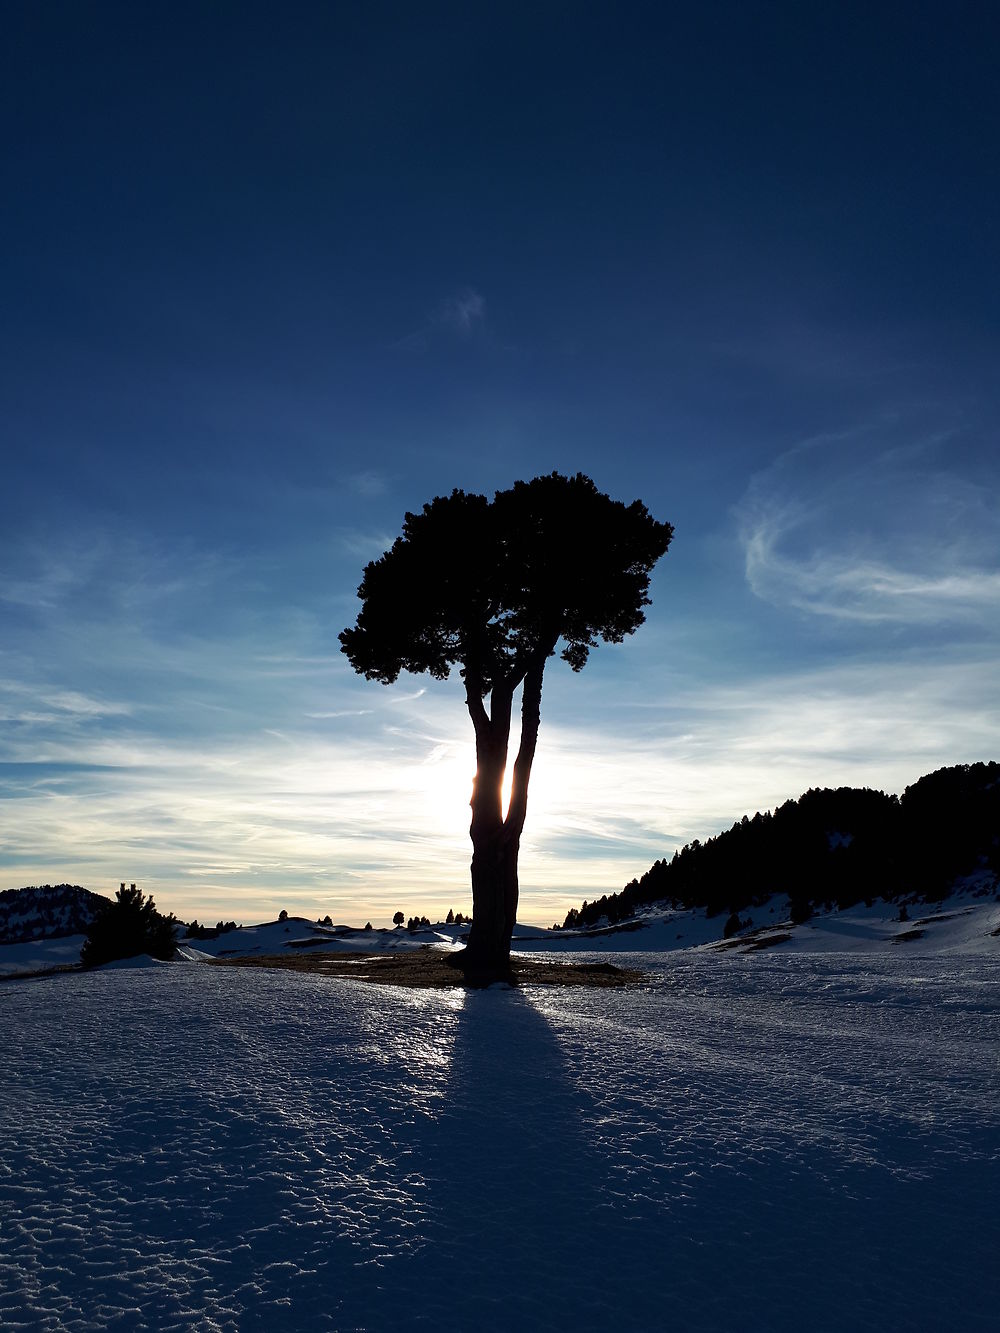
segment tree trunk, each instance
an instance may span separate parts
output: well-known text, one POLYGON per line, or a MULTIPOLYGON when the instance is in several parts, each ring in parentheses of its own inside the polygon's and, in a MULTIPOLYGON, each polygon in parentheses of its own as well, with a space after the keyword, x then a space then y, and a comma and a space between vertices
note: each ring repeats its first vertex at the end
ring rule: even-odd
POLYGON ((545 657, 541 656, 529 666, 523 682, 521 742, 515 762, 510 806, 505 820, 502 808, 502 786, 506 765, 510 726, 511 692, 494 689, 491 699, 491 717, 487 717, 480 699, 469 703, 477 735, 477 771, 473 790, 470 834, 473 844, 472 872, 473 920, 466 950, 455 961, 469 973, 498 977, 508 974, 511 937, 516 921, 519 888, 517 867, 520 841, 526 814, 528 782, 538 734, 541 686, 545 657))
POLYGON ((477 769, 473 787, 470 835, 473 845, 472 867, 473 921, 462 963, 466 970, 503 973, 508 966, 510 934, 505 932, 503 877, 504 849, 504 826, 502 806, 502 787, 506 764, 510 725, 511 691, 494 688, 491 698, 491 716, 487 716, 479 700, 481 716, 470 708, 476 727, 477 769))
POLYGON ((519 749, 515 760, 509 808, 504 824, 504 851, 503 884, 505 915, 505 925, 508 947, 516 921, 519 892, 518 875, 518 860, 520 841, 526 817, 529 779, 536 747, 540 718, 540 702, 545 656, 541 655, 530 665, 523 682, 521 734, 519 749))

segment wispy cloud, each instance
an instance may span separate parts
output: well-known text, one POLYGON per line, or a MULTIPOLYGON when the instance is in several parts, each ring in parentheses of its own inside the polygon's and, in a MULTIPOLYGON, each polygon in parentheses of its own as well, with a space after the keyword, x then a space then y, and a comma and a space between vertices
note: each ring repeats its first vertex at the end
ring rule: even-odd
POLYGON ((42 684, 7 679, 0 681, 0 718, 7 721, 56 722, 93 720, 129 716, 134 710, 133 704, 114 700, 96 698, 72 689, 53 689, 42 684))
POLYGON ((882 431, 877 428, 851 434, 817 438, 790 450, 754 479, 738 509, 747 581, 756 594, 769 602, 844 620, 930 627, 964 622, 994 632, 1000 625, 1000 507, 997 486, 963 475, 938 457, 943 452, 940 440, 909 448, 892 447, 882 431))
POLYGON ((339 535, 341 547, 344 551, 365 561, 376 559, 391 547, 397 534, 391 533, 387 530, 375 531, 365 531, 357 529, 342 529, 339 535))
POLYGON ((347 483, 351 491, 360 496, 367 498, 373 498, 383 495, 387 488, 387 479, 383 473, 373 470, 364 470, 351 474, 347 479, 347 483))
POLYGON ((449 297, 442 303, 434 321, 441 327, 449 328, 462 337, 469 337, 485 320, 486 304, 482 295, 473 288, 465 288, 449 297))
POLYGON ((482 294, 474 288, 465 287, 447 296, 427 316, 419 328, 395 341, 393 345, 399 347, 425 347, 438 334, 466 341, 474 337, 486 324, 486 301, 482 294))

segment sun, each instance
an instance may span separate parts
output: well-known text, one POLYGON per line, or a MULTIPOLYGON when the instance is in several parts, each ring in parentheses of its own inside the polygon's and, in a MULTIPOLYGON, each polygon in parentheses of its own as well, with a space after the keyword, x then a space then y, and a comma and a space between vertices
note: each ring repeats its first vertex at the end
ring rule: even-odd
MULTIPOLYGON (((459 825, 466 832, 469 820, 469 808, 475 774, 475 754, 473 746, 454 743, 441 743, 435 747, 423 762, 415 766, 410 775, 412 784, 421 793, 427 812, 435 823, 442 823, 453 829, 459 825)), ((528 820, 532 822, 532 813, 538 814, 549 806, 551 796, 548 766, 536 758, 529 782, 528 820)), ((502 785, 502 808, 505 815, 509 807, 514 765, 513 746, 502 785)))

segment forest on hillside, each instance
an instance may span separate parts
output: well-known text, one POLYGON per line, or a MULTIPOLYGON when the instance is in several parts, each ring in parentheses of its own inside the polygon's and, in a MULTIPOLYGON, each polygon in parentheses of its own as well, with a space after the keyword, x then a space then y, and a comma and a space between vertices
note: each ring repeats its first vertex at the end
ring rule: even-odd
POLYGON ((984 871, 1000 874, 1000 762, 978 763, 943 768, 921 778, 898 796, 867 788, 812 789, 772 811, 745 816, 726 831, 702 843, 696 839, 615 893, 568 911, 563 928, 593 925, 605 918, 612 924, 633 916, 642 906, 664 902, 676 908, 705 908, 709 914, 738 913, 782 892, 790 896, 792 918, 804 920, 820 905, 843 908, 860 902, 911 895, 927 901, 945 897, 960 877, 984 871))
POLYGON ((16 944, 42 938, 52 939, 86 933, 97 913, 109 903, 107 898, 77 885, 65 884, 45 885, 0 891, 0 945, 16 944))

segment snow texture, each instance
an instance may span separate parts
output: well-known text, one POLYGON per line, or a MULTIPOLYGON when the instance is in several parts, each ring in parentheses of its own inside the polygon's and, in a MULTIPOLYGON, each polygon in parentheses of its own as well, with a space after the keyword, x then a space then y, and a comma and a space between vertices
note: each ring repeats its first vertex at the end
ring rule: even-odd
POLYGON ((1000 1282, 996 1253, 996 1201, 1000 1196, 1000 1092, 997 1060, 1000 960, 995 956, 917 956, 901 947, 869 955, 683 952, 613 956, 651 970, 650 985, 625 991, 538 988, 415 992, 295 973, 176 964, 49 977, 0 987, 5 1050, 0 1093, 0 1327, 44 1333, 127 1330, 583 1329, 788 1330, 995 1328, 1000 1282))

